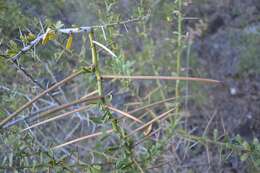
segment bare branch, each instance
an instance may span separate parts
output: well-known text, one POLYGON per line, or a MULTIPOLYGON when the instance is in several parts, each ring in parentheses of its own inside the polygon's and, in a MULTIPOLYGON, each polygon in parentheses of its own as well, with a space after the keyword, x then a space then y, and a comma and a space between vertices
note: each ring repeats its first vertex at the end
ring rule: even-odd
POLYGON ((73 101, 69 103, 64 104, 57 107, 49 110, 41 114, 37 117, 35 118, 41 118, 45 117, 50 114, 57 112, 61 110, 65 110, 65 109, 74 105, 79 104, 86 102, 94 101, 104 98, 101 96, 96 96, 94 97, 86 97, 73 101))
POLYGON ((78 109, 74 109, 76 110, 70 111, 65 113, 54 117, 43 121, 35 124, 24 129, 21 131, 23 132, 25 131, 39 126, 50 122, 64 117, 72 114, 75 113, 82 111, 90 107, 88 106, 84 106, 78 109))
POLYGON ((52 148, 52 149, 56 150, 54 149, 58 149, 71 144, 84 140, 95 137, 100 136, 104 134, 108 134, 113 132, 113 129, 110 129, 104 132, 99 132, 85 136, 69 141, 60 145, 58 145, 52 148))
POLYGON ((167 115, 175 110, 175 108, 169 110, 168 111, 163 113, 157 117, 148 122, 140 127, 131 132, 129 135, 130 136, 139 131, 147 127, 157 121, 163 118, 167 115))
POLYGON ((61 81, 57 83, 48 89, 44 91, 38 95, 30 101, 28 102, 18 109, 13 113, 0 122, 0 128, 7 123, 7 122, 15 117, 25 109, 32 105, 35 102, 40 98, 42 97, 51 91, 57 88, 67 82, 71 80, 77 76, 83 73, 85 71, 81 70, 79 71, 74 73, 69 76, 61 81))
POLYGON ((179 80, 190 81, 194 81, 210 83, 215 83, 220 84, 221 82, 221 81, 210 79, 203 78, 191 77, 185 77, 169 76, 139 76, 141 75, 135 76, 129 76, 113 75, 102 75, 102 79, 124 79, 141 80, 179 80))
POLYGON ((137 118, 132 115, 128 114, 130 113, 124 112, 113 107, 108 105, 105 106, 112 111, 116 112, 129 118, 135 121, 136 122, 141 123, 139 124, 143 124, 143 122, 137 118))

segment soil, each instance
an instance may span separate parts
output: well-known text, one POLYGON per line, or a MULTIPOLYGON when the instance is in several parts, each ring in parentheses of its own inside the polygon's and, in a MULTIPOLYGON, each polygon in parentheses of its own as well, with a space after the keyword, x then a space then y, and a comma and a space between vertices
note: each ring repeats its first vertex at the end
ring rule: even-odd
MULTIPOLYGON (((206 103, 201 106, 191 103, 189 105, 189 110, 191 113, 191 118, 189 118, 189 123, 192 128, 197 127, 196 133, 202 134, 207 126, 209 126, 207 131, 210 133, 214 129, 218 129, 223 134, 227 134, 232 137, 238 134, 248 141, 252 141, 253 138, 260 138, 260 74, 255 68, 260 66, 254 66, 245 70, 241 70, 241 65, 245 51, 250 51, 248 47, 243 41, 242 37, 247 34, 260 34, 260 0, 223 0, 219 1, 211 0, 206 3, 194 4, 188 7, 186 13, 194 17, 202 18, 205 23, 201 23, 200 27, 192 22, 188 22, 190 26, 194 26, 194 31, 204 30, 203 34, 197 35, 192 46, 192 53, 197 55, 196 58, 199 63, 199 67, 208 74, 209 78, 217 79, 224 82, 224 86, 212 87, 205 88, 205 92, 209 93, 206 103), (201 124, 195 124, 199 120, 201 124)), ((216 166, 219 169, 209 168, 197 168, 199 172, 234 172, 238 173, 246 172, 246 164, 239 162, 239 158, 231 158, 226 164, 220 167, 216 166)), ((205 159, 206 152, 203 152, 194 160, 198 163, 205 159)), ((251 56, 255 56, 256 60, 260 60, 260 54, 251 54, 246 62, 251 60, 251 56)), ((217 160, 218 156, 213 151, 209 153, 213 160, 217 160)), ((250 45, 255 47, 258 45, 250 45)), ((260 39, 260 35, 259 35, 258 42, 260 39)))

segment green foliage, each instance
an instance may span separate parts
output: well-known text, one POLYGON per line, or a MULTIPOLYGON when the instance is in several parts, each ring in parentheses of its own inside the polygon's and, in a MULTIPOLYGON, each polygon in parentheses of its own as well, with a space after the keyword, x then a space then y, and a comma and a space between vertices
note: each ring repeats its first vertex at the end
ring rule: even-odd
POLYGON ((258 46, 260 43, 260 38, 259 36, 260 32, 257 33, 243 34, 241 40, 243 46, 241 52, 241 58, 239 66, 240 71, 245 72, 243 71, 249 72, 253 72, 259 74, 260 72, 260 60, 259 62, 260 56, 260 50, 258 47, 258 46))
POLYGON ((243 149, 239 155, 240 155, 240 160, 243 162, 247 162, 247 164, 252 165, 248 167, 253 170, 250 171, 259 171, 260 169, 260 144, 258 139, 256 138, 255 137, 251 143, 250 141, 250 143, 246 141, 239 136, 236 136, 235 142, 236 141, 238 145, 240 145, 243 149))

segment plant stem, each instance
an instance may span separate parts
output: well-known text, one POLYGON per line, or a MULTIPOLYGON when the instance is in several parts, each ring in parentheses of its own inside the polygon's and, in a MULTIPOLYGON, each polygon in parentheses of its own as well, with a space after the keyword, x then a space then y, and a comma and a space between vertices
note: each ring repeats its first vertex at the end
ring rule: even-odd
MULTIPOLYGON (((182 11, 182 0, 178 0, 178 30, 177 47, 177 55, 176 68, 176 72, 177 76, 180 76, 181 61, 182 47, 182 16, 181 9, 182 11)), ((175 96, 177 100, 179 100, 180 94, 180 82, 178 79, 176 82, 175 92, 175 96)), ((179 112, 179 104, 177 101, 176 108, 176 113, 178 116, 179 112)))
POLYGON ((89 32, 90 48, 91 46, 92 56, 92 62, 95 68, 95 73, 97 82, 98 92, 99 96, 102 96, 103 95, 103 91, 101 78, 99 66, 98 61, 98 56, 95 44, 94 43, 94 32, 92 28, 90 32, 89 32))
POLYGON ((208 83, 217 84, 221 84, 222 82, 217 80, 204 78, 190 77, 171 76, 146 76, 138 75, 132 76, 114 75, 101 75, 102 79, 106 80, 107 79, 123 79, 140 80, 172 80, 181 81, 179 80, 186 81, 194 81, 208 83))

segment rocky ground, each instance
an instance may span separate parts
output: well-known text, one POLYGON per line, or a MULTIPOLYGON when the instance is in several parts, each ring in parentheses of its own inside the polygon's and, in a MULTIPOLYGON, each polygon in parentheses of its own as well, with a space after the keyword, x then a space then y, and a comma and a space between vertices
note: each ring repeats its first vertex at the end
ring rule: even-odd
MULTIPOLYGON (((201 125, 197 125, 198 129, 198 133, 202 133, 205 129, 205 125, 209 125, 211 131, 216 128, 220 130, 223 134, 228 134, 231 136, 238 134, 250 141, 255 137, 260 138, 260 132, 260 75, 259 71, 260 65, 259 61, 260 57, 259 45, 260 41, 260 1, 256 0, 226 0, 216 1, 212 0, 205 3, 198 4, 194 3, 188 7, 186 13, 190 16, 201 18, 203 22, 199 25, 194 25, 195 31, 200 34, 195 40, 192 46, 192 52, 199 64, 199 70, 207 73, 210 78, 217 79, 225 82, 224 86, 211 88, 206 90, 209 94, 207 101, 203 106, 194 106, 190 105, 191 118, 189 119, 190 123, 196 126, 196 121, 202 121, 201 125), (201 35, 201 30, 204 30, 201 35)), ((199 171, 205 172, 245 172, 245 167, 235 159, 231 159, 227 165, 228 169, 221 167, 221 171, 219 169, 210 171, 203 169, 199 171)), ((217 156, 212 151, 211 156, 214 160, 217 156)), ((196 158, 199 160, 206 160, 202 158, 205 153, 202 153, 201 157, 196 158)))

